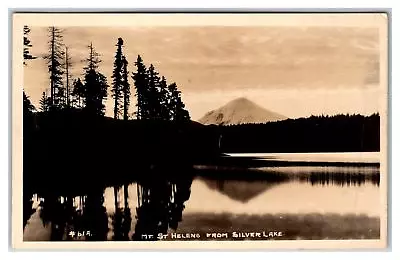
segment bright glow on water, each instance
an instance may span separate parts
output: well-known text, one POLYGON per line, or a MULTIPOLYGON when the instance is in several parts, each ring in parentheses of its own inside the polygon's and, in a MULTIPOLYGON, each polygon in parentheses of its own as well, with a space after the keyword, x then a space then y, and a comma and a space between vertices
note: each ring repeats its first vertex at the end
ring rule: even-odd
POLYGON ((259 159, 269 160, 288 161, 298 161, 321 162, 379 162, 381 153, 377 152, 359 152, 361 153, 353 152, 347 153, 232 153, 227 155, 234 157, 255 157, 259 159))

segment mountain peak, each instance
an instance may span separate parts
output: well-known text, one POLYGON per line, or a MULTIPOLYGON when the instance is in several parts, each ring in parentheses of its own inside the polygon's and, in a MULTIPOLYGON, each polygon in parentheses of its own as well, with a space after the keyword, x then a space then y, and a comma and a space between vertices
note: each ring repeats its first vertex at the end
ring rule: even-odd
POLYGON ((261 107, 252 101, 244 97, 239 97, 227 103, 225 106, 239 106, 243 108, 252 107, 252 106, 256 106, 261 108, 261 107), (243 106, 245 107, 242 107, 243 106))
POLYGON ((249 102, 254 103, 252 102, 248 99, 245 97, 241 97, 237 98, 229 102, 249 102))
POLYGON ((250 100, 244 97, 239 97, 229 102, 223 106, 215 110, 213 110, 205 114, 199 121, 200 123, 207 124, 232 125, 230 124, 256 123, 262 123, 266 122, 283 120, 288 118, 284 116, 268 110, 262 107, 250 100))

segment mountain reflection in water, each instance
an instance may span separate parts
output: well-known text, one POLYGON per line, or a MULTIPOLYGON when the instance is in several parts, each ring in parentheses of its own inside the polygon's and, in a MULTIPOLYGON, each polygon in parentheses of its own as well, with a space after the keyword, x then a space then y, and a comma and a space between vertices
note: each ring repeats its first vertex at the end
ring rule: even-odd
POLYGON ((379 222, 380 206, 379 183, 380 178, 379 167, 335 167, 277 167, 250 169, 238 169, 197 167, 195 171, 198 177, 167 179, 148 179, 125 185, 127 187, 108 187, 77 197, 67 197, 43 196, 34 203, 35 212, 31 215, 24 230, 24 241, 37 241, 84 240, 97 241, 114 240, 118 241, 137 240, 159 240, 158 234, 168 234, 172 232, 185 232, 202 234, 199 239, 205 239, 204 234, 209 231, 220 232, 249 231, 271 229, 284 231, 286 235, 280 239, 322 239, 375 238, 379 237, 379 222), (240 179, 224 179, 220 176, 240 176, 245 176, 251 176, 250 180, 240 179))

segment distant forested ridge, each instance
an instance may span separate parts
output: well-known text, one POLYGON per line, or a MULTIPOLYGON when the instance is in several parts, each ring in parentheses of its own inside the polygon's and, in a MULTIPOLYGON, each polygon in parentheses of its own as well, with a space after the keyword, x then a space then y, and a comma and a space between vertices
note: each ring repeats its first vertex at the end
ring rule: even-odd
POLYGON ((210 127, 220 134, 220 152, 231 153, 267 152, 282 153, 309 152, 375 152, 380 150, 380 115, 376 113, 369 116, 355 115, 313 116, 307 118, 289 119, 281 121, 256 124, 246 124, 223 126, 211 125, 210 127))

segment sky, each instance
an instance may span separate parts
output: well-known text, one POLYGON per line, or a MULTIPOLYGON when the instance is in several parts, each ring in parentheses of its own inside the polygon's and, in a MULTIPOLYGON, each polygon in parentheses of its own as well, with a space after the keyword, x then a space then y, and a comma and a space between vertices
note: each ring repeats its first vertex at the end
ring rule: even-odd
MULTIPOLYGON (((207 112, 217 108, 238 97, 246 97, 265 108, 291 118, 306 117, 312 115, 346 113, 359 113, 367 115, 379 111, 380 77, 380 40, 378 28, 373 26, 320 25, 316 24, 299 25, 235 26, 147 26, 103 27, 73 26, 63 27, 63 42, 68 48, 73 63, 72 78, 82 77, 84 64, 82 60, 88 56, 87 46, 92 42, 96 50, 101 56, 100 72, 106 75, 110 84, 117 39, 121 37, 124 41, 123 52, 129 63, 128 68, 132 73, 137 55, 141 55, 146 65, 153 64, 162 76, 166 77, 168 83, 176 82, 182 92, 183 100, 193 120, 198 120, 207 112)), ((33 46, 30 51, 37 59, 29 62, 24 68, 24 89, 36 107, 43 92, 49 89, 49 76, 45 61, 42 57, 47 53, 47 27, 31 26, 30 40, 33 46)), ((106 115, 112 116, 112 99, 109 92, 106 115)), ((130 110, 134 112, 134 99, 130 110)))

